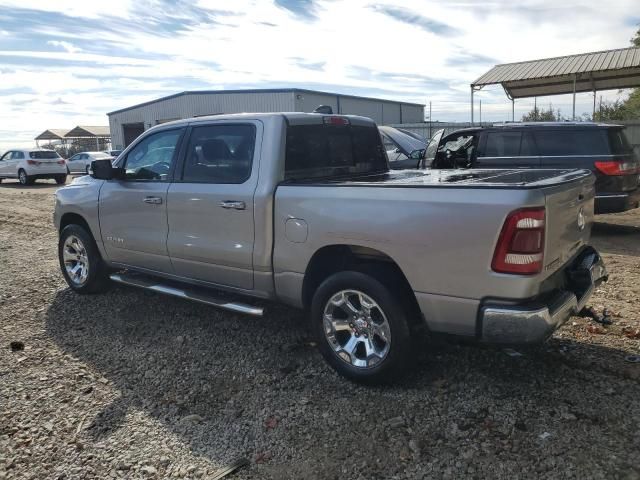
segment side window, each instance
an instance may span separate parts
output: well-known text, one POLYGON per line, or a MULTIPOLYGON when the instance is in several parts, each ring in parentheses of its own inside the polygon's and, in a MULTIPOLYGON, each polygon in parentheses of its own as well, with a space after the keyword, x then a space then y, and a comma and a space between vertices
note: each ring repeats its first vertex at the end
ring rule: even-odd
POLYGON ((229 125, 213 125, 193 127, 186 153, 182 180, 186 182, 238 184, 244 183, 250 177, 255 146, 256 130, 255 125, 247 124, 233 124, 229 125))
POLYGON ((24 153, 20 151, 14 151, 13 154, 12 159, 14 159, 21 160, 25 158, 24 155, 24 153))
POLYGON ((540 151, 540 156, 565 156, 588 155, 607 155, 609 151, 606 133, 603 129, 598 129, 592 128, 581 130, 573 130, 566 127, 560 127, 563 129, 555 130, 542 130, 535 133, 536 142, 540 151))
POLYGON ((9 160, 11 157, 12 159, 12 151, 9 151, 0 157, 0 161, 9 160))
POLYGON ((486 145, 484 155, 486 157, 511 157, 518 156, 520 151, 520 144, 522 135, 521 132, 489 132, 487 135, 486 145))
POLYGON ((172 166, 175 160, 175 151, 183 129, 172 130, 164 131, 149 135, 137 144, 128 154, 124 161, 125 175, 125 180, 136 181, 168 181, 172 166))

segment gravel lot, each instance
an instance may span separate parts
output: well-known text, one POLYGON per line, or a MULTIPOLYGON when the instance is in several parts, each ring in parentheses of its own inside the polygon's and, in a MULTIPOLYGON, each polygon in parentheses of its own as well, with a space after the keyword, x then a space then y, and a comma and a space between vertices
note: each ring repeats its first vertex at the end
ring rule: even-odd
POLYGON ((640 339, 627 338, 640 326, 640 212, 598 217, 593 240, 605 257, 612 279, 593 296, 593 307, 612 309, 614 325, 604 328, 587 319, 573 318, 546 345, 514 357, 498 350, 426 340, 415 368, 399 385, 381 388, 359 387, 338 377, 323 361, 310 339, 303 314, 275 305, 264 319, 248 318, 138 290, 115 286, 105 295, 79 296, 69 292, 57 267, 55 232, 51 220, 55 183, 42 181, 25 189, 10 181, 0 185, 0 478, 210 478, 226 464, 244 456, 250 463, 228 479, 575 478, 640 479, 640 365, 624 361, 627 355, 640 353, 640 339))

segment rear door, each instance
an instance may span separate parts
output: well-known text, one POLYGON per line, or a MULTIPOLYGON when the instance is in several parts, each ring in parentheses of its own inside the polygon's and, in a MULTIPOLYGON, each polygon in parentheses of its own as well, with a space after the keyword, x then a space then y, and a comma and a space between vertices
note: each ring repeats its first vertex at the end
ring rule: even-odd
POLYGON ((166 273, 174 273, 168 254, 166 244, 168 231, 167 220, 167 193, 174 171, 181 139, 184 133, 185 128, 174 128, 155 132, 139 139, 117 165, 124 168, 126 173, 124 178, 105 181, 100 191, 99 208, 101 235, 107 255, 111 261, 143 269, 166 273))
POLYGON ((253 289, 254 211, 254 194, 257 186, 259 157, 263 127, 260 121, 220 121, 196 124, 191 128, 180 172, 168 191, 168 222, 169 228, 167 246, 176 274, 190 279, 247 290, 253 289))
POLYGON ((575 128, 566 126, 561 126, 555 128, 537 129, 534 134, 541 156, 541 167, 546 168, 569 168, 594 170, 594 162, 609 155, 608 143, 605 129, 592 127, 575 128))
POLYGON ((512 129, 501 129, 497 130, 489 130, 484 132, 480 141, 478 152, 475 164, 476 168, 539 168, 540 162, 534 139, 530 132, 512 129))

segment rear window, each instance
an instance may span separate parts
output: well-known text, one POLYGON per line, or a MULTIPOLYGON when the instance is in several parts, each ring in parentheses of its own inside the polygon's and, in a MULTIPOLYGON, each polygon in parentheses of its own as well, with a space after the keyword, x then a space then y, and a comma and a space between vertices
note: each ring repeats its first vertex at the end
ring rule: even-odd
POLYGON ((614 129, 608 129, 607 133, 608 133, 609 142, 611 153, 615 155, 624 154, 628 154, 633 152, 633 148, 629 142, 622 128, 616 128, 614 129))
POLYGON ((560 130, 541 130, 534 133, 539 151, 540 156, 567 156, 590 155, 605 155, 609 154, 608 141, 605 129, 600 129, 592 128, 580 130, 565 130, 564 128, 560 130))
POLYGON ((378 172, 384 172, 388 171, 387 157, 376 127, 356 126, 337 126, 336 125, 302 125, 292 126, 287 129, 287 137, 285 167, 285 179, 306 179, 378 172))
POLYGON ((55 159, 60 158, 60 157, 57 152, 53 151, 33 151, 31 152, 30 153, 30 158, 35 159, 55 159))

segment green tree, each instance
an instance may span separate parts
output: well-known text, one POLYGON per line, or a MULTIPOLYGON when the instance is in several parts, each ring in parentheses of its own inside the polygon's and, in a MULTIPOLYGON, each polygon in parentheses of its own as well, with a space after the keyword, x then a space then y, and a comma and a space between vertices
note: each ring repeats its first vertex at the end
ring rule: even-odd
MULTIPOLYGON (((630 120, 640 118, 640 88, 635 88, 625 100, 617 100, 613 102, 604 102, 601 107, 596 113, 594 119, 599 121, 616 120, 630 120)), ((640 25, 631 41, 632 45, 640 48, 640 25)))
POLYGON ((563 120, 559 109, 555 112, 551 103, 548 109, 546 110, 536 107, 526 114, 522 116, 522 122, 548 121, 559 121, 563 120))

